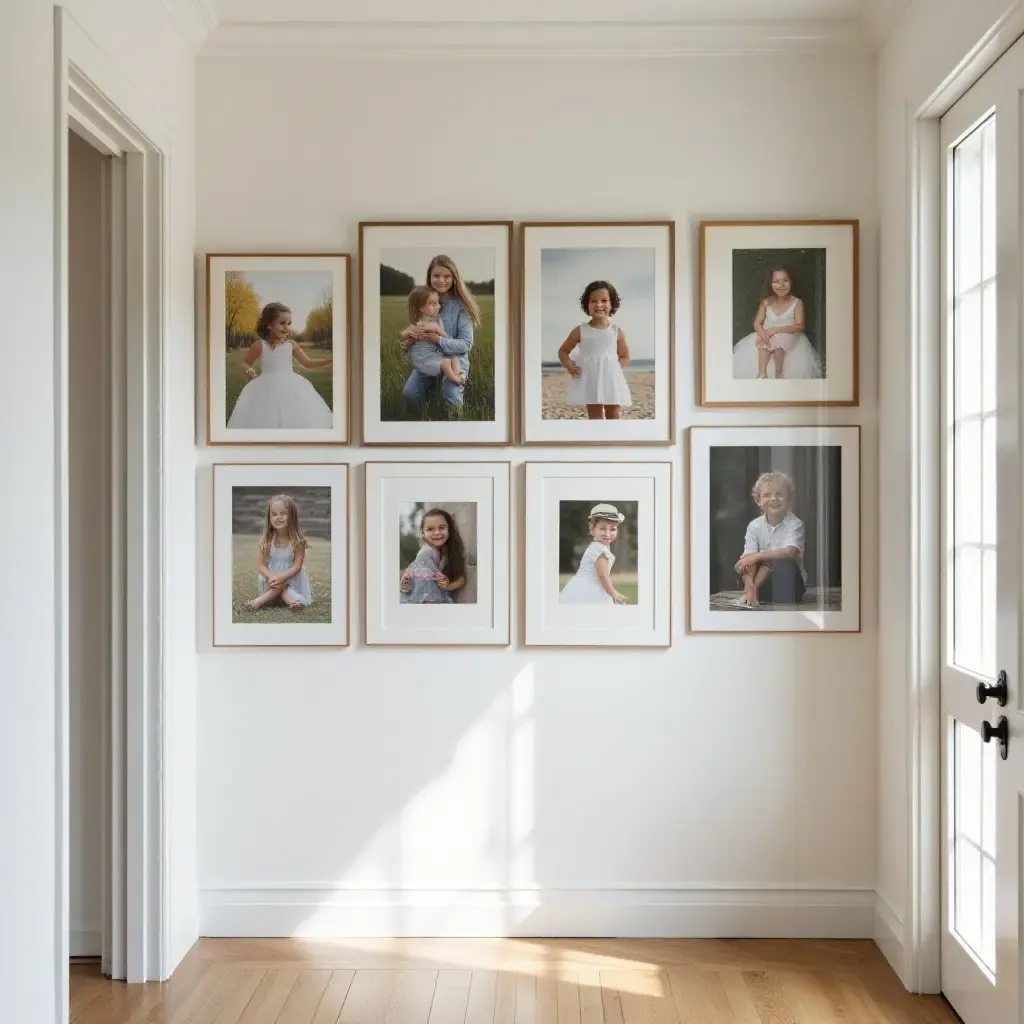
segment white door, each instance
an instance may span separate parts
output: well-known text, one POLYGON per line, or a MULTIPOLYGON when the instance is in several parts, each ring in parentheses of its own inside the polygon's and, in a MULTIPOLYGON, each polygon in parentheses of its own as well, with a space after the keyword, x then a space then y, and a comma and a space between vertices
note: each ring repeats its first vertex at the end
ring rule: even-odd
POLYGON ((942 976, 944 993, 966 1024, 1018 1024, 1023 1020, 1020 988, 1021 811, 1024 788, 1024 728, 1021 645, 1022 575, 1024 568, 1021 429, 1022 311, 1022 131, 1024 75, 1024 41, 1017 42, 941 120, 944 161, 944 334, 942 551, 943 605, 941 702, 943 790, 942 976), (1009 737, 1003 745, 997 730, 1009 737))

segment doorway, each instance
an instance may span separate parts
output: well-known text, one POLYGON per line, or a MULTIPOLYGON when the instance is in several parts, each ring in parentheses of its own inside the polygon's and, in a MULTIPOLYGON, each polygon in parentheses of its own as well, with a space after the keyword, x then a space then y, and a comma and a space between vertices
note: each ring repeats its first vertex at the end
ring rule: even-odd
POLYGON ((1024 796, 1024 690, 1021 677, 1022 601, 1024 474, 1021 457, 1022 365, 1021 354, 1024 301, 1022 226, 1024 39, 1010 48, 944 116, 940 124, 943 165, 943 346, 942 427, 940 680, 942 843, 941 967, 943 992, 966 1024, 1014 1024, 1024 1018, 1020 986, 1022 854, 1021 809, 1024 796))
POLYGON ((164 495, 161 474, 163 361, 166 327, 169 132, 65 8, 54 10, 56 30, 55 338, 57 505, 56 557, 58 602, 56 712, 58 794, 55 830, 63 864, 56 880, 62 945, 55 967, 60 1002, 68 1006, 69 961, 73 955, 100 955, 104 975, 129 982, 164 980, 168 974, 165 852, 171 840, 164 825, 162 679, 162 534, 164 495))
POLYGON ((109 712, 112 580, 110 544, 111 500, 110 286, 109 187, 112 160, 69 129, 68 136, 68 436, 69 751, 70 770, 69 815, 69 952, 72 959, 102 957, 106 897, 103 864, 105 854, 104 823, 108 795, 105 791, 105 719, 109 712))

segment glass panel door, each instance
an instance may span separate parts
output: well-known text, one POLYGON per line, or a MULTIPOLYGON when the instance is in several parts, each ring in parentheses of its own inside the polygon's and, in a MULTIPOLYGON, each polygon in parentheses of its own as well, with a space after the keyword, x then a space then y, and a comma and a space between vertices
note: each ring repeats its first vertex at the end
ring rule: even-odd
POLYGON ((941 695, 943 731, 943 991, 966 1024, 1018 1024, 1021 1019, 1018 892, 1021 869, 1020 815, 1022 780, 1020 740, 1002 749, 997 728, 1006 709, 997 702, 1005 687, 1020 706, 1020 582, 1024 561, 1021 539, 1020 364, 1022 290, 1021 279, 1020 155, 1024 44, 1018 42, 943 119, 945 219, 943 237, 945 264, 942 529, 943 633, 941 695))

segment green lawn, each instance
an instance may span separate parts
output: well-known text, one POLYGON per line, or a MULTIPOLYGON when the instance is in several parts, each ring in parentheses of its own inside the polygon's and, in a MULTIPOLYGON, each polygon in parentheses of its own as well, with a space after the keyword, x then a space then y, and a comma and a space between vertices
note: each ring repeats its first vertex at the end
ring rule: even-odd
MULTIPOLYGON (((635 573, 616 574, 613 570, 611 577, 613 587, 627 598, 627 604, 635 606, 638 602, 638 581, 635 573)), ((559 592, 574 574, 559 574, 559 592)))
POLYGON ((233 537, 232 622, 237 623, 273 624, 278 623, 314 623, 329 624, 331 620, 331 541, 311 538, 311 546, 305 557, 304 565, 310 580, 313 600, 311 605, 299 612, 291 612, 282 605, 269 605, 255 612, 244 608, 245 602, 258 596, 258 558, 259 536, 241 535, 233 537))
MULTIPOLYGON (((248 381, 242 368, 242 363, 247 349, 230 350, 226 356, 225 376, 226 380, 226 406, 225 423, 229 420, 241 390, 248 381)), ((293 360, 293 367, 295 371, 308 379, 327 404, 333 411, 333 364, 314 370, 306 370, 293 360)), ((310 357, 321 358, 328 354, 327 350, 310 348, 304 350, 310 357)), ((260 372, 260 361, 255 364, 256 371, 260 372)))
MULTIPOLYGON (((441 396, 439 387, 421 407, 407 407, 402 396, 402 388, 413 368, 397 342, 398 336, 408 323, 406 298, 401 296, 383 296, 381 300, 380 415, 383 422, 410 420, 439 421, 449 418, 446 405, 441 396)), ((489 295, 476 295, 483 323, 474 331, 474 346, 469 354, 470 366, 469 382, 464 392, 460 420, 492 422, 495 417, 495 372, 494 349, 495 343, 494 298, 489 295)))

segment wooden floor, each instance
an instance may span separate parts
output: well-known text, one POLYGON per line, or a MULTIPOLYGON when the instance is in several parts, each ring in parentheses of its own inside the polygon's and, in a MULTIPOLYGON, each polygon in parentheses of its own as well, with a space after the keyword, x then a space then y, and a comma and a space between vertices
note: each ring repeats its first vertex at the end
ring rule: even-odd
POLYGON ((166 984, 129 985, 106 981, 94 965, 72 965, 70 1019, 81 1024, 725 1024, 951 1024, 958 1020, 942 997, 920 997, 907 994, 872 942, 863 941, 689 940, 345 940, 201 939, 166 984))

